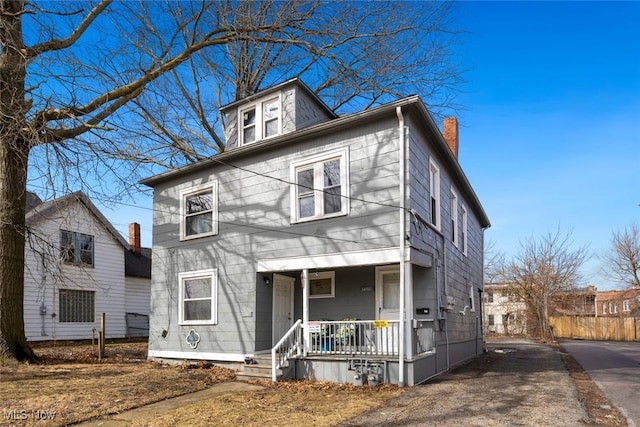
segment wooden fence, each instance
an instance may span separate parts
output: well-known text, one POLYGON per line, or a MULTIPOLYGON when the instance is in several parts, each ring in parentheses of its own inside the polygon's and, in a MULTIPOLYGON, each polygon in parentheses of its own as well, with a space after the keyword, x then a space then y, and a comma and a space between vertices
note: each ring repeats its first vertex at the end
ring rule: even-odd
POLYGON ((595 317, 573 316, 555 317, 551 316, 550 321, 555 338, 567 338, 593 340, 616 341, 640 341, 640 318, 633 318, 595 317))

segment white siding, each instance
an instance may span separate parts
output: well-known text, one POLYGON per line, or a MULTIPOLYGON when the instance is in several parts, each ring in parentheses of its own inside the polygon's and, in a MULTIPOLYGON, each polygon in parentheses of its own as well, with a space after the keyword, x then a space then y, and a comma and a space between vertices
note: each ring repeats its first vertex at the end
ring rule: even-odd
POLYGON ((25 267, 24 314, 26 336, 29 341, 86 339, 91 338, 93 329, 99 330, 101 313, 106 313, 106 338, 124 337, 126 333, 124 303, 125 298, 124 281, 124 248, 81 203, 75 202, 48 218, 31 225, 32 237, 27 240, 25 267), (60 322, 58 289, 70 289, 95 291, 95 321, 90 323, 74 323, 60 322), (60 260, 60 229, 92 235, 94 239, 94 268, 62 264, 60 260), (46 313, 41 314, 41 307, 46 307, 46 313))

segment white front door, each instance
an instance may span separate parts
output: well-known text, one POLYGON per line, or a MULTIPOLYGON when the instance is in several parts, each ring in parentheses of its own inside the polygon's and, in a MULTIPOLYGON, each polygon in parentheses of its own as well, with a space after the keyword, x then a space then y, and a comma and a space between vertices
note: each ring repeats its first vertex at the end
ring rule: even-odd
MULTIPOLYGON (((392 266, 388 267, 380 267, 376 268, 376 281, 375 285, 376 301, 376 320, 399 320, 400 316, 400 297, 399 293, 400 285, 400 270, 398 266, 392 266)), ((383 353, 398 351, 398 333, 397 322, 386 327, 376 327, 376 340, 378 345, 383 353)))
POLYGON ((273 326, 272 345, 274 345, 280 340, 293 324, 293 306, 294 300, 293 295, 295 279, 287 276, 275 274, 273 276, 273 315, 272 324, 273 326))

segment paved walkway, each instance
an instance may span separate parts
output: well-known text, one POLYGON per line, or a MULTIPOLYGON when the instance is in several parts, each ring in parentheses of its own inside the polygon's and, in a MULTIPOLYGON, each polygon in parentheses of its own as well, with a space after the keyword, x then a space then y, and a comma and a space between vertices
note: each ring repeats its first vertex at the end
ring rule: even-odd
POLYGON ((90 426, 117 427, 126 426, 133 421, 147 419, 156 415, 161 414, 174 409, 230 392, 249 391, 262 389, 262 387, 238 381, 216 384, 209 388, 198 392, 188 394, 127 411, 119 414, 111 415, 77 424, 79 426, 90 426))

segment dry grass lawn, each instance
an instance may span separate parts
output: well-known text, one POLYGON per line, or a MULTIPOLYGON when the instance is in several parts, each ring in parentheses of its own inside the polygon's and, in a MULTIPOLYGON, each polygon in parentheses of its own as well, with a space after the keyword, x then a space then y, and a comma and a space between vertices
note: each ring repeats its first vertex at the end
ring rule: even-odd
MULTIPOLYGON (((91 346, 61 346, 36 348, 36 353, 42 357, 44 363, 36 365, 6 363, 0 367, 0 425, 13 425, 62 426, 123 411, 187 393, 202 390, 216 383, 235 380, 235 371, 207 364, 174 366, 147 362, 145 343, 120 343, 107 346, 107 357, 100 363, 94 355, 91 346)), ((372 388, 324 383, 300 382, 284 382, 280 383, 262 382, 263 389, 258 391, 226 394, 215 399, 184 407, 151 420, 142 420, 136 425, 155 426, 256 425, 275 424, 282 421, 320 426, 337 424, 400 394, 400 390, 394 386, 383 386, 372 388)))

